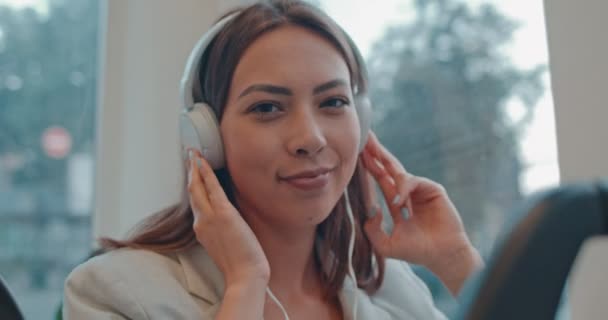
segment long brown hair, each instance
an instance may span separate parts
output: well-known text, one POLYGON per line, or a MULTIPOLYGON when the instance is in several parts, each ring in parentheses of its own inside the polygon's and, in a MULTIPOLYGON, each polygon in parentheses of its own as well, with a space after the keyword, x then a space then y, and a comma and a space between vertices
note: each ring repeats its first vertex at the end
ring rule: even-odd
MULTIPOLYGON (((211 43, 201 59, 199 77, 198 96, 213 107, 221 122, 233 73, 242 55, 249 45, 262 35, 270 31, 286 25, 295 25, 305 28, 322 36, 335 46, 347 63, 355 96, 367 94, 367 77, 363 60, 355 45, 345 32, 330 18, 318 8, 301 1, 279 0, 261 2, 245 8, 230 22, 223 29, 211 43)), ((108 250, 125 247, 144 249, 162 253, 182 250, 199 244, 193 230, 193 217, 184 181, 180 202, 153 215, 139 223, 126 240, 100 239, 101 245, 108 250)), ((347 187, 349 193, 350 203, 355 220, 355 240, 353 264, 358 286, 371 294, 380 287, 384 276, 384 259, 372 246, 362 228, 372 207, 373 187, 370 183, 369 175, 359 160, 353 176, 347 187)), ((321 271, 326 297, 335 297, 342 286, 348 270, 348 247, 351 228, 347 215, 344 196, 342 196, 328 217, 317 227, 317 235, 321 245, 315 255, 317 265, 321 271), (335 260, 323 259, 329 255, 334 255, 335 260)), ((232 183, 229 173, 225 168, 214 171, 230 200, 235 205, 232 189, 232 183)))

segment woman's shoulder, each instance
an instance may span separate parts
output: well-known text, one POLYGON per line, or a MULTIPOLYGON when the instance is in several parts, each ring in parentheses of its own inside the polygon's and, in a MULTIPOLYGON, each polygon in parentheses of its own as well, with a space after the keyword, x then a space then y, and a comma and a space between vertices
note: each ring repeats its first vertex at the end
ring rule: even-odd
POLYGON ((68 279, 78 278, 85 278, 90 281, 114 281, 133 282, 143 278, 149 282, 154 279, 159 280, 166 277, 167 275, 171 275, 175 278, 180 278, 180 264, 175 253, 171 253, 163 254, 148 250, 127 248, 122 248, 110 251, 94 257, 79 265, 69 274, 68 279), (164 277, 158 277, 161 273, 164 277), (152 275, 156 275, 156 277, 149 277, 152 275))
POLYGON ((404 261, 396 259, 386 259, 385 268, 385 275, 383 285, 384 288, 390 290, 399 288, 409 290, 407 291, 422 293, 430 296, 430 291, 424 282, 415 274, 410 265, 410 264, 404 261), (404 283, 408 284, 407 288, 403 288, 404 283))
POLYGON ((212 303, 217 302, 223 293, 223 276, 215 264, 200 245, 197 245, 172 252, 164 253, 155 252, 150 250, 126 248, 116 249, 94 257, 78 266, 71 272, 66 281, 66 285, 84 283, 90 284, 94 283, 102 287, 109 286, 115 283, 122 283, 145 294, 150 290, 161 288, 166 291, 181 291, 188 292, 212 303))
MULTIPOLYGON (((196 317, 213 310, 215 303, 208 298, 211 284, 207 282, 197 282, 197 287, 193 287, 191 280, 192 265, 198 262, 192 262, 191 250, 171 253, 159 253, 148 250, 136 249, 116 249, 90 259, 73 270, 65 281, 64 293, 66 313, 77 319, 107 312, 132 315, 132 319, 147 319, 147 315, 156 315, 171 311, 171 315, 186 315, 182 318, 196 317)), ((206 273, 205 269, 197 272, 206 273)))
POLYGON ((134 297, 143 297, 148 300, 149 293, 159 289, 176 292, 184 291, 186 281, 177 255, 172 253, 164 254, 142 249, 121 248, 110 251, 94 257, 79 265, 68 275, 65 285, 66 293, 76 293, 86 295, 96 295, 103 294, 105 299, 122 294, 128 294, 134 297))
POLYGON ((378 291, 370 297, 371 301, 375 304, 381 306, 390 314, 400 317, 400 319, 446 319, 444 315, 436 308, 430 291, 426 285, 413 271, 410 265, 406 262, 394 259, 386 259, 384 280, 378 291))

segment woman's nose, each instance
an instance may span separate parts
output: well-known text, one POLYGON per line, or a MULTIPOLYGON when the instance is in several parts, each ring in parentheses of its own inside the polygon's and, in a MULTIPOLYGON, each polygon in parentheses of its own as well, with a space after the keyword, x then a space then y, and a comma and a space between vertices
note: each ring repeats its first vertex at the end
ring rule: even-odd
POLYGON ((307 114, 301 113, 294 116, 294 120, 290 124, 290 131, 288 145, 288 150, 292 155, 300 157, 307 157, 317 154, 323 150, 327 143, 322 127, 320 124, 318 119, 316 119, 314 114, 307 114))

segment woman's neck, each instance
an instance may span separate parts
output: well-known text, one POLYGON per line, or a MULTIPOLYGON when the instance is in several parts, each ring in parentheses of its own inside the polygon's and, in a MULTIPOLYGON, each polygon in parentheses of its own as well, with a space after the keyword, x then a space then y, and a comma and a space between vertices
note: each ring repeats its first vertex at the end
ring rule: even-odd
POLYGON ((269 285, 274 294, 285 299, 306 296, 317 296, 321 294, 320 275, 314 256, 314 249, 316 226, 312 226, 305 228, 295 228, 281 227, 264 222, 260 219, 255 218, 260 216, 243 214, 264 250, 270 266, 271 274, 269 285))

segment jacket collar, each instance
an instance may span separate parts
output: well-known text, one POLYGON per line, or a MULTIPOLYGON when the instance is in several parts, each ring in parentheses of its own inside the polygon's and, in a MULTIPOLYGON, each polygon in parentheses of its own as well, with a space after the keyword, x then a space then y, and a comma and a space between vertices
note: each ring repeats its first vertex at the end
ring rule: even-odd
MULTIPOLYGON (((197 244, 178 253, 177 257, 183 269, 186 285, 189 293, 202 299, 214 305, 220 303, 224 295, 225 287, 223 275, 213 260, 206 252, 202 246, 197 244)), ((352 306, 354 302, 354 298, 358 290, 355 286, 353 281, 347 276, 344 281, 343 286, 338 295, 346 319, 352 319, 352 306)))
POLYGON ((216 304, 221 302, 224 292, 225 287, 224 282, 223 275, 215 263, 207 253, 202 246, 197 244, 178 253, 177 257, 183 269, 185 279, 187 288, 190 293, 212 304, 216 304))

